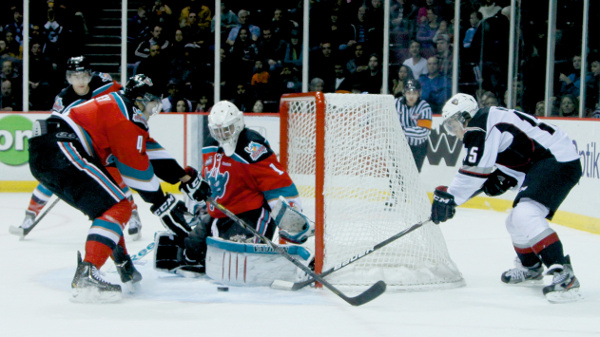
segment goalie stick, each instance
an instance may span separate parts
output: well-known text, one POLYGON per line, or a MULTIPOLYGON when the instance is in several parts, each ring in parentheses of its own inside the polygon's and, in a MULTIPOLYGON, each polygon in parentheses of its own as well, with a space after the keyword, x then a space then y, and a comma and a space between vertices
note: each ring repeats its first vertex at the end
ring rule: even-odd
MULTIPOLYGON (((368 255, 398 239, 430 222, 431 218, 418 223, 400 232, 381 242, 359 254, 353 256, 347 260, 338 264, 335 266, 320 274, 321 277, 325 277, 330 274, 345 267, 346 266, 368 255)), ((314 277, 307 280, 293 283, 288 281, 279 280, 275 280, 271 285, 272 288, 284 290, 290 290, 295 291, 303 288, 317 281, 314 277)), ((470 196, 469 199, 473 198, 483 192, 483 190, 479 189, 470 196)))
POLYGON ((339 297, 348 303, 354 306, 359 306, 368 302, 374 299, 386 291, 386 285, 384 281, 379 281, 372 285, 369 289, 354 297, 350 297, 346 295, 332 285, 322 277, 315 273, 308 267, 304 265, 293 257, 284 249, 277 245, 260 233, 222 205, 216 202, 213 198, 209 197, 207 201, 240 225, 247 230, 248 230, 258 237, 266 244, 272 247, 276 252, 280 254, 316 281, 322 284, 339 297))
POLYGON ((20 236, 20 240, 23 240, 25 236, 29 234, 33 229, 49 212, 60 200, 60 198, 56 198, 44 211, 44 212, 37 217, 30 227, 26 228, 26 229, 19 227, 11 226, 9 227, 9 231, 11 234, 20 236))
POLYGON ((153 241, 146 246, 146 247, 141 249, 138 253, 130 255, 131 260, 135 263, 135 262, 140 260, 153 250, 155 246, 155 242, 153 241))

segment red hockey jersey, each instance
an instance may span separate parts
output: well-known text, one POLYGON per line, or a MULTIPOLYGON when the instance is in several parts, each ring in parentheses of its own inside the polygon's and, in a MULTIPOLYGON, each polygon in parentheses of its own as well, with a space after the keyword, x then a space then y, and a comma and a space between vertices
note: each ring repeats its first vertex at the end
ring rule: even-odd
MULTIPOLYGON (((234 213, 238 214, 259 208, 263 205, 265 200, 273 202, 280 196, 290 199, 298 199, 299 195, 298 190, 288 174, 279 163, 275 154, 270 147, 267 140, 255 131, 245 128, 239 136, 235 152, 231 157, 227 157, 215 139, 209 137, 203 148, 203 165, 202 174, 211 187, 213 198, 234 213)), ((211 206, 208 213, 215 218, 221 218, 226 216, 211 206)))

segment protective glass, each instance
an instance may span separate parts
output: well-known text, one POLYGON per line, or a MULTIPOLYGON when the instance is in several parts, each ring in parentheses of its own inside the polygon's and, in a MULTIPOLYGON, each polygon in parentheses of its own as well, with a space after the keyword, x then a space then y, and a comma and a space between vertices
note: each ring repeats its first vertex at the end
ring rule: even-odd
POLYGON ((87 70, 85 71, 67 71, 66 74, 67 80, 69 84, 74 85, 86 85, 90 83, 92 76, 92 75, 91 71, 87 70))
POLYGON ((456 114, 446 119, 443 123, 443 125, 448 134, 455 136, 460 135, 461 135, 464 130, 464 125, 462 119, 462 118, 459 113, 456 114))

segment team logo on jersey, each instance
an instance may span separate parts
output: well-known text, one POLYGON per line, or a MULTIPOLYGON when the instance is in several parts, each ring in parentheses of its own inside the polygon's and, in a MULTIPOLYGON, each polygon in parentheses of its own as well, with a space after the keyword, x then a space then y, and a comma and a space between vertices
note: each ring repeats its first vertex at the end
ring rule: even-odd
POLYGON ((100 72, 102 73, 98 73, 98 75, 103 82, 110 82, 112 81, 112 77, 108 73, 104 73, 100 72))
POLYGON ((205 177, 211 188, 212 196, 215 199, 222 198, 226 193, 226 189, 230 174, 227 171, 222 173, 220 172, 218 167, 215 167, 210 170, 206 169, 205 172, 205 177))
POLYGON ((133 107, 133 114, 132 119, 134 122, 142 124, 146 129, 146 130, 149 128, 147 122, 147 121, 141 110, 136 107, 133 107))
POLYGON ((62 97, 58 97, 55 101, 53 105, 52 110, 60 112, 61 111, 64 109, 64 105, 63 102, 62 97))
POLYGON ((264 154, 268 152, 267 148, 262 144, 252 141, 243 149, 250 155, 251 159, 255 161, 259 158, 264 154))

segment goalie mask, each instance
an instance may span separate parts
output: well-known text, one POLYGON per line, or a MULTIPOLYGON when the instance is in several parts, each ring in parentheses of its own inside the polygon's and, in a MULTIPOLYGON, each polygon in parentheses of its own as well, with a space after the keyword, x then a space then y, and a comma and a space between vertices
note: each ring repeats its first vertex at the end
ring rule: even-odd
POLYGON ((124 90, 125 96, 143 107, 143 112, 147 119, 156 114, 162 111, 162 103, 161 98, 152 93, 153 87, 152 80, 147 75, 139 74, 130 78, 127 83, 124 90))
POLYGON ((208 118, 208 126, 211 136, 217 140, 224 151, 226 156, 231 156, 235 151, 239 135, 244 128, 244 120, 243 113, 232 103, 228 101, 220 101, 211 108, 208 118))
POLYGON ((464 131, 467 123, 478 111, 478 104, 473 96, 466 94, 458 93, 449 99, 445 104, 442 110, 443 124, 444 127, 449 134, 457 137, 462 140, 464 135, 464 131))

